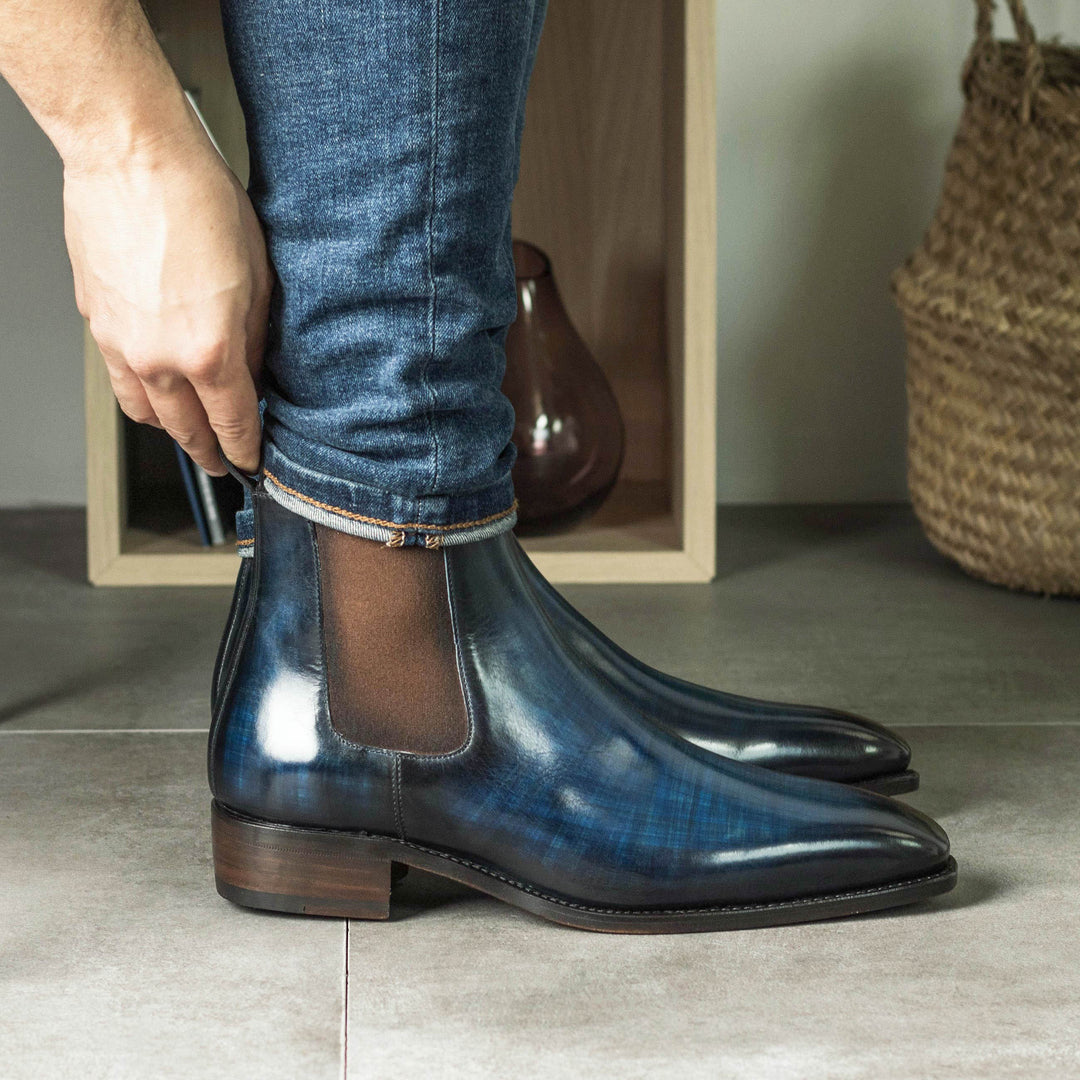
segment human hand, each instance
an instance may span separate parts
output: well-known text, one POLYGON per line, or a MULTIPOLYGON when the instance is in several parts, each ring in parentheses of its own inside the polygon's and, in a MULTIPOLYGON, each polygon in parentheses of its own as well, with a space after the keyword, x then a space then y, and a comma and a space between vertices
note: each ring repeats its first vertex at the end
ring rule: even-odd
POLYGON ((260 427, 256 382, 262 361, 274 277, 260 223, 241 184, 200 130, 162 140, 151 152, 107 162, 64 164, 65 235, 74 276, 76 301, 105 360, 114 393, 123 411, 134 420, 164 428, 209 474, 224 474, 217 447, 240 469, 254 473, 260 459, 260 427))

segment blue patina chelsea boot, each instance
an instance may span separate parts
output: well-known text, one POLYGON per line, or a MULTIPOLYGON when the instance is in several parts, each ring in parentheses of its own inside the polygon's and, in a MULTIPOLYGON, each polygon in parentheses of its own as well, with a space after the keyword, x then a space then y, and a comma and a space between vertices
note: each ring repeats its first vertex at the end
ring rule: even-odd
POLYGON ((220 894, 250 907, 372 919, 388 917, 395 867, 416 867, 453 879, 555 922, 596 930, 664 932, 764 926, 851 914, 913 902, 951 889, 956 875, 946 836, 930 818, 876 793, 724 758, 688 741, 642 710, 619 668, 575 647, 509 532, 456 547, 392 549, 315 524, 277 504, 260 481, 254 488, 254 553, 242 565, 215 676, 209 754, 215 870, 220 894))
POLYGON ((909 768, 911 749, 900 736, 876 722, 836 709, 758 700, 694 684, 655 670, 620 648, 576 610, 543 577, 517 543, 513 550, 540 604, 569 650, 594 672, 608 680, 613 689, 644 716, 696 744, 724 757, 784 772, 859 785, 865 789, 893 795, 914 791, 919 785, 918 773, 909 768))

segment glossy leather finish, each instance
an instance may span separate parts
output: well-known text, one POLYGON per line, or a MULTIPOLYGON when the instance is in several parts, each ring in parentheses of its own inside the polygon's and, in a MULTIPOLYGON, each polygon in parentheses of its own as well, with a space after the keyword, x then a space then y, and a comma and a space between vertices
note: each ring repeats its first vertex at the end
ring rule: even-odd
POLYGON ((219 646, 212 677, 211 694, 211 710, 213 715, 218 710, 223 669, 227 659, 233 652, 233 647, 241 616, 244 612, 252 579, 253 559, 245 557, 238 560, 240 564, 224 631, 219 646))
MULTIPOLYGON (((905 774, 917 783, 916 774, 906 774, 911 754, 907 742, 882 725, 847 712, 817 706, 779 703, 745 697, 696 684, 656 671, 619 647, 567 602, 539 572, 519 544, 513 550, 538 601, 571 651, 593 671, 606 678, 627 703, 652 721, 664 725, 684 739, 721 756, 783 772, 845 783, 864 783, 905 774)), ((221 668, 243 610, 255 560, 243 558, 213 677, 212 702, 217 707, 221 668)))
POLYGON ((461 670, 471 727, 465 745, 451 754, 426 756, 376 750, 348 743, 329 724, 320 621, 318 558, 314 527, 256 491, 256 560, 238 624, 225 651, 210 746, 210 785, 219 804, 266 822, 368 831, 476 861, 525 888, 610 907, 669 908, 776 901, 860 889, 935 873, 947 864, 948 842, 940 828, 920 813, 869 792, 717 758, 647 721, 567 648, 530 585, 510 534, 442 550, 461 670))
POLYGON ((905 741, 882 725, 849 713, 816 706, 784 704, 749 698, 694 684, 655 670, 620 648, 567 602, 539 572, 517 543, 513 551, 538 601, 568 648, 593 671, 604 677, 628 705, 696 745, 727 758, 783 772, 855 784, 904 772, 910 762, 910 748, 905 741))
POLYGON ((291 824, 394 831, 391 780, 393 754, 346 743, 331 727, 328 710, 314 526, 277 505, 260 491, 254 495, 256 551, 247 583, 242 576, 237 586, 247 591, 230 639, 228 627, 209 745, 210 785, 215 796, 231 808, 263 819, 291 824))

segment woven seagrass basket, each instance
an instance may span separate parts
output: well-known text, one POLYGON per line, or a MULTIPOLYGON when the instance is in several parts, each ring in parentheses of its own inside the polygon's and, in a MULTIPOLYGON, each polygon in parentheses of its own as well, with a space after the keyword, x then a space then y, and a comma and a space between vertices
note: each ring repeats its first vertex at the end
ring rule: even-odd
POLYGON ((993 32, 993 0, 977 0, 976 40, 966 62, 962 82, 966 103, 947 161, 940 203, 922 244, 893 275, 893 289, 902 314, 908 346, 907 386, 909 409, 908 478, 914 508, 932 544, 972 574, 998 584, 1040 592, 1080 594, 1080 50, 1037 41, 1022 0, 1008 0, 1018 40, 997 41, 993 32))

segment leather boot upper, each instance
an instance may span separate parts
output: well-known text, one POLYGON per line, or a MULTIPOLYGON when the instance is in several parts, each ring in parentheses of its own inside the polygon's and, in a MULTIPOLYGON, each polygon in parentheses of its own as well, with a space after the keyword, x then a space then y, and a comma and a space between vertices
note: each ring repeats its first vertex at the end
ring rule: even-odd
POLYGON ((468 733, 461 748, 446 754, 415 754, 360 745, 335 731, 329 706, 315 526, 256 492, 255 554, 241 614, 222 662, 210 748, 210 782, 217 801, 238 812, 269 821, 382 834, 474 862, 529 888, 611 907, 682 907, 764 902, 870 887, 934 872, 946 863, 949 845, 943 831, 920 813, 868 792, 718 758, 650 722, 566 645, 529 583, 510 533, 441 551, 453 637, 468 714, 468 733))

